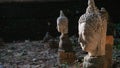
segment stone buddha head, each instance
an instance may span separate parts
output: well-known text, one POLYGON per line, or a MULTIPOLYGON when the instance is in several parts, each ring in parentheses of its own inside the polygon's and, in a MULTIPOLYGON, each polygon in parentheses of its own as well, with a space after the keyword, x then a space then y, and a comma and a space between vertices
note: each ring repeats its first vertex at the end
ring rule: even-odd
POLYGON ((60 11, 60 15, 57 19, 57 28, 58 32, 65 34, 69 33, 68 32, 68 19, 64 14, 62 10, 60 11))

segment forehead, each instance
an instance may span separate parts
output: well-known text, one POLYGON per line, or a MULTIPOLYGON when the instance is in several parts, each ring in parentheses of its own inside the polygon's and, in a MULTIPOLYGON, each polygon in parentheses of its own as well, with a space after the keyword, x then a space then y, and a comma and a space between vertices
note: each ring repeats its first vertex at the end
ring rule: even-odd
POLYGON ((69 24, 66 22, 63 21, 59 22, 56 24, 61 26, 62 25, 63 26, 69 24))

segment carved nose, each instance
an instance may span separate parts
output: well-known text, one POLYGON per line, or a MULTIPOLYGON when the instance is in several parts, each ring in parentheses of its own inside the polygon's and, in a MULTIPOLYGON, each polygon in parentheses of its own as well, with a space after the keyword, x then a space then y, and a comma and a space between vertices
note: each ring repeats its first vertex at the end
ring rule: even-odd
POLYGON ((80 42, 78 43, 83 42, 82 35, 79 35, 79 36, 78 42, 80 42))

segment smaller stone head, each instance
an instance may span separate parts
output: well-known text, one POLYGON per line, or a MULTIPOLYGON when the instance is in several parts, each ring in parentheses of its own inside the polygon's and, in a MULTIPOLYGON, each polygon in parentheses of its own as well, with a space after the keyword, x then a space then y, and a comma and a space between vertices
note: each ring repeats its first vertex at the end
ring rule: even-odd
POLYGON ((57 19, 57 28, 58 32, 65 34, 69 33, 68 32, 68 19, 64 14, 62 10, 60 11, 60 15, 57 19))

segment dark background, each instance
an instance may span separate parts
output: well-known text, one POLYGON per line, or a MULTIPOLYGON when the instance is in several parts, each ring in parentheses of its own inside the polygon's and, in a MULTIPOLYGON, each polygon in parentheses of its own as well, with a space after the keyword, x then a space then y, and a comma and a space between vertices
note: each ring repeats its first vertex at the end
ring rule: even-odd
MULTIPOLYGON (((87 0, 71 0, 61 1, 63 0, 55 1, 50 1, 44 0, 46 1, 10 1, 0 2, 0 37, 4 39, 4 41, 11 42, 9 41, 18 40, 23 40, 27 39, 34 40, 38 40, 42 39, 47 31, 49 31, 51 35, 55 37, 60 35, 61 34, 57 32, 56 27, 56 20, 59 15, 59 11, 62 10, 68 18, 69 20, 69 36, 76 35, 78 34, 78 20, 81 15, 86 12, 85 11, 87 6, 87 0), (50 26, 48 26, 48 23, 50 23, 50 26)), ((109 25, 107 34, 111 34, 113 35, 114 31, 113 33, 114 28, 114 24, 120 23, 120 14, 119 5, 117 1, 113 0, 95 0, 96 6, 100 9, 101 7, 105 7, 108 12, 110 17, 110 21, 108 22, 112 23, 109 25)))

